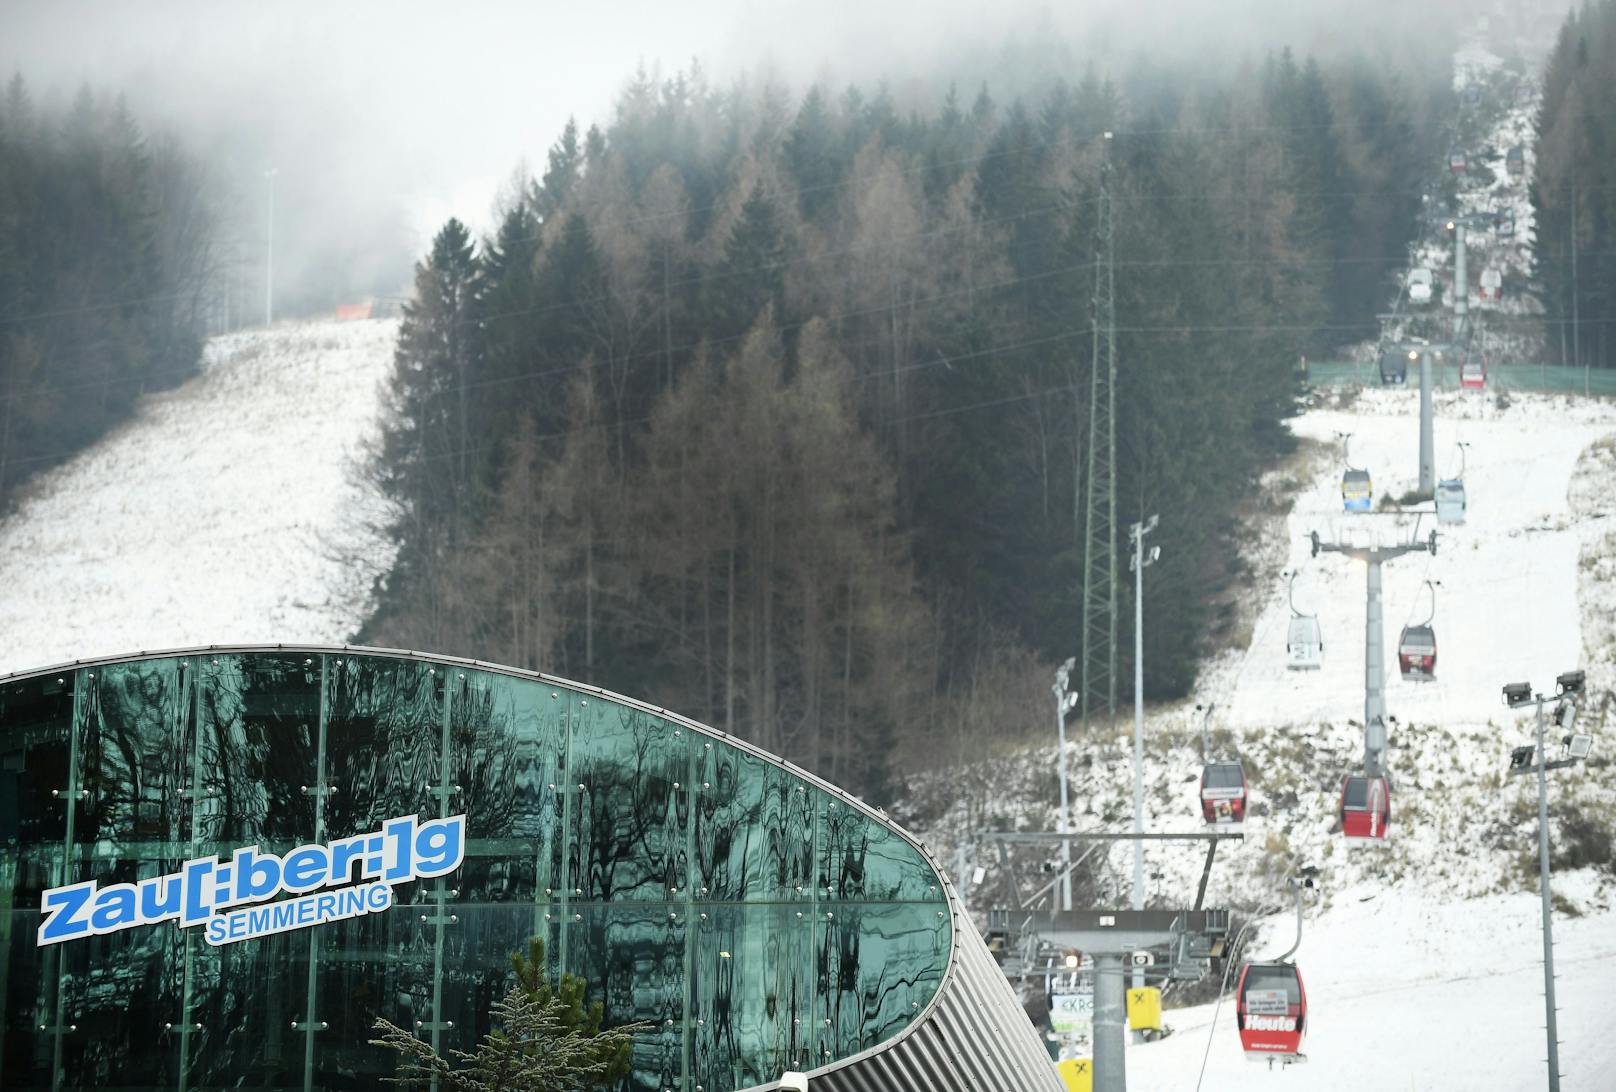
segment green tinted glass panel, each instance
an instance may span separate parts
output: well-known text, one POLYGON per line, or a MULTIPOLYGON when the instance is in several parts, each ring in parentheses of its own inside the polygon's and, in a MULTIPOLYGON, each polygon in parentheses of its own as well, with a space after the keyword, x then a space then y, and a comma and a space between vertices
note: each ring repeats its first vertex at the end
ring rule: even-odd
POLYGON ((440 1051, 471 1050, 490 1029, 489 1008, 511 985, 510 954, 540 936, 550 971, 580 974, 611 1023, 646 1021, 621 1091, 729 1092, 866 1050, 907 1027, 935 994, 951 951, 947 907, 936 872, 913 846, 875 817, 764 757, 655 713, 548 681, 406 657, 333 651, 194 654, 88 667, 0 684, 0 915, 6 1040, 0 1082, 6 1088, 370 1087, 397 1072, 398 1057, 369 1045, 378 1018, 411 1030, 440 1051), (391 907, 320 925, 217 946, 169 921, 38 948, 40 891, 70 881, 129 884, 179 871, 184 861, 258 845, 266 853, 375 831, 394 818, 466 815, 464 864, 447 877, 394 883, 391 907))

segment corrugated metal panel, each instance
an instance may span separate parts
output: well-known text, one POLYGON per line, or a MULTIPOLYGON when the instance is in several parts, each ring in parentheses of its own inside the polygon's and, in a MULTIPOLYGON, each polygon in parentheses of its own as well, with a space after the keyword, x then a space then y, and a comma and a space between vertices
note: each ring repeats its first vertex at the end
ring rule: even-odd
MULTIPOLYGON (((858 1055, 808 1073, 810 1092, 1064 1092, 1064 1083, 1010 985, 966 916, 951 882, 944 885, 954 914, 954 949, 945 979, 931 1005, 916 1022, 895 1038, 858 1055)), ((779 1086, 761 1085, 759 1092, 779 1086)))

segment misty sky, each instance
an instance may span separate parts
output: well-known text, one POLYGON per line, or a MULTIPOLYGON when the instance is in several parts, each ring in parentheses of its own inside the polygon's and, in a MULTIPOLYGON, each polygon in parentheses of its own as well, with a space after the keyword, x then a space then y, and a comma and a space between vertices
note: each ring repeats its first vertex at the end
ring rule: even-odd
MULTIPOLYGON (((584 124, 608 121, 613 98, 641 62, 669 73, 697 59, 719 85, 744 72, 772 71, 797 87, 817 79, 940 84, 968 62, 981 72, 1015 67, 981 56, 1008 48, 1068 52, 1073 64, 1115 64, 1145 54, 1208 50, 1214 41, 1248 54, 1283 42, 1304 53, 1330 48, 1344 28, 1408 15, 1403 0, 1093 0, 1050 5, 1034 0, 828 0, 782 3, 737 0, 611 0, 607 3, 380 0, 309 2, 222 0, 0 0, 0 73, 22 72, 38 97, 70 94, 81 83, 124 93, 148 129, 169 124, 236 185, 253 184, 271 164, 277 169, 277 202, 327 224, 381 223, 415 255, 450 213, 486 232, 495 195, 520 161, 538 169, 569 115, 584 124)), ((1470 0, 1436 0, 1416 10, 1444 8, 1470 20, 1470 0)), ((1564 0, 1514 0, 1516 4, 1564 7, 1564 0)))

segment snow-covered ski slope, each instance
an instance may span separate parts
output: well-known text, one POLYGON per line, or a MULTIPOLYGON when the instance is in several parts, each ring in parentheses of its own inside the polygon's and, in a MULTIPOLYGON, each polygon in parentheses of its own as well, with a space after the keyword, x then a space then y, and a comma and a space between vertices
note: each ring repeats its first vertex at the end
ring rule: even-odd
POLYGON ((1297 572, 1296 608, 1319 616, 1326 651, 1322 670, 1298 672, 1286 668, 1285 644, 1290 612, 1282 581, 1269 589, 1249 649, 1207 674, 1202 695, 1218 702, 1220 722, 1251 726, 1363 719, 1366 565, 1337 553, 1310 556, 1309 532, 1328 541, 1388 545, 1438 532, 1437 554, 1413 553, 1382 565, 1386 705, 1389 715, 1425 722, 1486 721, 1500 713, 1502 683, 1525 680, 1544 686, 1583 661, 1577 588, 1579 551, 1600 522, 1572 520, 1567 487, 1583 450, 1616 428, 1616 409, 1602 402, 1517 396, 1506 411, 1486 392, 1436 392, 1435 452, 1439 479, 1459 474, 1462 451, 1468 507, 1464 525, 1438 525, 1430 501, 1393 514, 1379 509, 1382 496, 1402 497, 1418 486, 1418 390, 1373 389, 1360 393, 1349 406, 1308 412, 1294 423, 1297 435, 1329 445, 1322 471, 1296 498, 1288 523, 1288 568, 1297 572), (1402 625, 1425 622, 1433 606, 1425 581, 1433 581, 1438 656, 1435 680, 1405 683, 1397 670, 1396 647, 1402 625), (1342 467, 1337 433, 1350 433, 1350 460, 1372 473, 1375 512, 1343 513, 1339 484, 1342 467))
MULTIPOLYGON (((1365 567, 1336 554, 1310 558, 1306 533, 1397 542, 1413 531, 1413 517, 1341 513, 1338 459, 1318 460, 1287 518, 1288 549, 1267 558, 1258 585, 1268 589, 1248 648, 1211 669, 1198 698, 1216 700, 1217 749, 1239 755, 1253 776, 1253 814, 1243 843, 1220 857, 1209 894, 1211 904, 1283 902, 1283 874, 1299 863, 1324 870, 1297 955, 1310 1000, 1309 1065, 1273 1072, 1244 1060, 1227 1000, 1207 1048, 1213 1005, 1170 1011, 1171 1038, 1128 1052, 1133 1087, 1193 1090, 1205 1055, 1205 1089, 1529 1089, 1543 1085, 1542 987, 1533 784, 1504 775, 1509 748, 1530 741, 1530 721, 1502 706, 1501 684, 1527 680, 1548 691, 1559 672, 1586 666, 1595 705, 1612 684, 1616 492, 1616 404, 1542 396, 1514 396, 1505 409, 1491 393, 1439 394, 1436 450, 1445 473, 1457 471, 1456 440, 1468 442, 1466 524, 1439 527, 1438 555, 1413 554, 1385 566, 1386 658, 1394 825, 1388 846, 1347 851, 1333 825, 1338 778, 1361 761, 1365 567), (1404 683, 1396 670, 1395 643, 1402 621, 1425 617, 1420 588, 1424 579, 1441 579, 1435 624, 1440 645, 1436 683, 1404 683), (1284 665, 1286 603, 1279 569, 1298 565, 1297 605, 1319 613, 1326 639, 1326 666, 1319 672, 1289 672, 1284 665)), ((1565 1089, 1616 1088, 1616 1041, 1608 1034, 1616 987, 1616 876, 1585 868, 1556 876, 1556 949, 1565 1089)), ((1376 495, 1409 492, 1417 480, 1417 391, 1371 390, 1308 412, 1292 423, 1298 435, 1335 444, 1335 432, 1353 432, 1352 461, 1373 471, 1376 495)), ((1149 780, 1150 830, 1194 829, 1196 752, 1190 738, 1194 710, 1178 708, 1156 715, 1158 769, 1149 780)), ((1604 762, 1555 774, 1554 797, 1608 828, 1616 808, 1616 767, 1604 762)), ((1191 854, 1152 851, 1161 890, 1191 890, 1198 864, 1191 854)), ((1291 945, 1295 919, 1283 911, 1266 920, 1250 955, 1275 956, 1291 945)), ((1125 752, 1099 768, 1126 777, 1125 752)), ((1428 513, 1417 523, 1422 536, 1436 523, 1428 513)))
MULTIPOLYGON (((1443 891, 1409 884, 1390 890, 1353 892, 1367 900, 1309 920, 1297 960, 1307 988, 1309 1011, 1304 1064, 1282 1069, 1245 1061, 1239 1045, 1232 1002, 1170 1011, 1166 1020, 1175 1032, 1165 1040, 1128 1049, 1129 1087, 1158 1092, 1289 1092, 1525 1092, 1546 1087, 1539 904, 1535 895, 1520 893, 1460 901, 1443 898, 1443 891)), ((1616 976, 1616 913, 1606 912, 1556 920, 1555 933, 1562 1085, 1566 1092, 1606 1092, 1616 1085, 1616 1044, 1611 1035, 1616 976)), ((1586 874, 1556 879, 1556 891, 1587 896, 1590 884, 1586 874)), ((1257 954, 1276 955, 1291 943, 1287 922, 1257 954)))
POLYGON ((201 374, 178 389, 144 398, 134 418, 90 449, 34 482, 26 499, 0 525, 0 673, 101 655, 209 643, 345 640, 363 620, 372 579, 392 558, 372 529, 377 517, 376 497, 359 482, 355 465, 378 420, 381 386, 391 363, 397 321, 287 324, 220 337, 207 346, 201 374))
MULTIPOLYGON (((1294 924, 1284 877, 1303 864, 1321 869, 1298 956, 1311 1001, 1310 1064, 1270 1073, 1245 1061, 1227 1002, 1210 1041, 1204 1090, 1541 1089, 1544 1076, 1534 783, 1507 775, 1509 749, 1531 741, 1531 718, 1503 707, 1501 685, 1522 679, 1551 692, 1558 672, 1585 667, 1592 704, 1583 726, 1600 734, 1595 762, 1553 774, 1555 853, 1573 852, 1578 838, 1609 831, 1616 811, 1616 731, 1599 731, 1599 707, 1616 680, 1616 403, 1540 395, 1451 392, 1436 395, 1436 449, 1441 475, 1457 472, 1459 439, 1469 444, 1465 480, 1471 503, 1464 526, 1440 526, 1436 558, 1416 553, 1384 566, 1386 684, 1393 819, 1386 845, 1349 849, 1335 819, 1342 776, 1362 765, 1364 565, 1336 554, 1310 558, 1307 533, 1399 541, 1415 532, 1415 516, 1342 513, 1338 432, 1353 432, 1352 461, 1373 471, 1376 496, 1412 491, 1418 473, 1418 391, 1377 389, 1336 395, 1291 422, 1308 446, 1263 485, 1294 505, 1250 546, 1254 620, 1250 645, 1210 664, 1191 700, 1146 711, 1145 824, 1152 832, 1199 831, 1200 716, 1194 706, 1213 700, 1212 756, 1240 759, 1252 783, 1244 841, 1219 847, 1206 905, 1275 911, 1262 920, 1249 954, 1273 957, 1291 946, 1294 924), (1402 622, 1425 617, 1424 579, 1441 579, 1435 624, 1440 643, 1436 682, 1402 682, 1393 653, 1402 622), (1297 605, 1319 612, 1326 641, 1326 667, 1315 673, 1285 669, 1285 570, 1298 565, 1297 605)), ((1564 1085, 1568 1091, 1616 1088, 1616 1040, 1608 1034, 1616 990, 1616 877, 1608 867, 1559 870, 1555 882, 1564 1085)), ((988 875, 968 896, 978 911, 1004 905, 1011 880, 987 843, 968 840, 980 829, 1057 830, 1049 747, 987 758, 965 778, 953 772, 915 782, 909 807, 926 816, 926 837, 948 861, 959 845, 988 875)), ((1132 808, 1131 716, 1074 735, 1067 755, 1076 830, 1125 831, 1132 808)), ((1210 1005, 1168 1009, 1172 1037, 1128 1049, 1132 1088, 1194 1090, 1214 1010, 1210 1005)), ((1201 875, 1202 850, 1169 844, 1147 846, 1148 897, 1152 906, 1189 905, 1201 875)), ((1121 845, 1083 871, 1086 905, 1127 906, 1132 849, 1121 845)), ((1019 899, 1041 887, 1050 850, 1015 853, 1019 899)), ((1435 525, 1428 501, 1417 525, 1422 537, 1435 525)))

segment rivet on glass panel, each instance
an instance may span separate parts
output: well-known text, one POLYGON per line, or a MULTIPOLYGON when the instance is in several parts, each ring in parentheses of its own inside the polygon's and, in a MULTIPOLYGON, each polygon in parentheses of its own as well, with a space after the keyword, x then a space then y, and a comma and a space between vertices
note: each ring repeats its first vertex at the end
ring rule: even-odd
POLYGON ((454 1021, 450 1020, 445 1022, 449 1029, 454 1029, 454 1021))
POLYGON ((321 1025, 321 1030, 329 1030, 329 1023, 322 1020, 321 1025))
POLYGON ((700 915, 700 920, 705 921, 707 920, 708 916, 706 912, 702 912, 700 915))
POLYGON ((838 804, 835 800, 829 802, 829 808, 833 810, 838 808, 838 804))
POLYGON ((707 741, 704 745, 704 749, 712 749, 712 743, 707 741))
POLYGON ((93 680, 95 677, 94 673, 87 673, 87 679, 93 680))
POLYGON ((556 692, 552 692, 550 696, 553 700, 558 699, 558 695, 556 692))
POLYGON ((587 706, 587 699, 583 699, 579 702, 581 706, 587 706))
POLYGON ((727 950, 720 950, 719 955, 720 959, 728 959, 732 958, 731 952, 727 950))
POLYGON ((710 782, 703 781, 702 788, 705 790, 710 788, 710 782))
POLYGON ((575 888, 574 893, 575 895, 580 897, 584 894, 582 888, 575 888))
POLYGON ((673 784, 673 790, 680 790, 682 786, 680 782, 675 781, 673 784))
POLYGON ((826 920, 833 920, 834 916, 834 912, 826 912, 826 920))
POLYGON ((670 886, 669 891, 670 895, 678 895, 678 888, 675 886, 670 886))
POLYGON ((802 912, 798 911, 800 912, 796 912, 796 918, 799 920, 803 919, 804 916, 802 912))
POLYGON ((708 893, 708 888, 704 886, 700 888, 700 895, 705 897, 708 893))
POLYGON ((582 918, 582 914, 574 914, 574 922, 581 922, 582 918))

